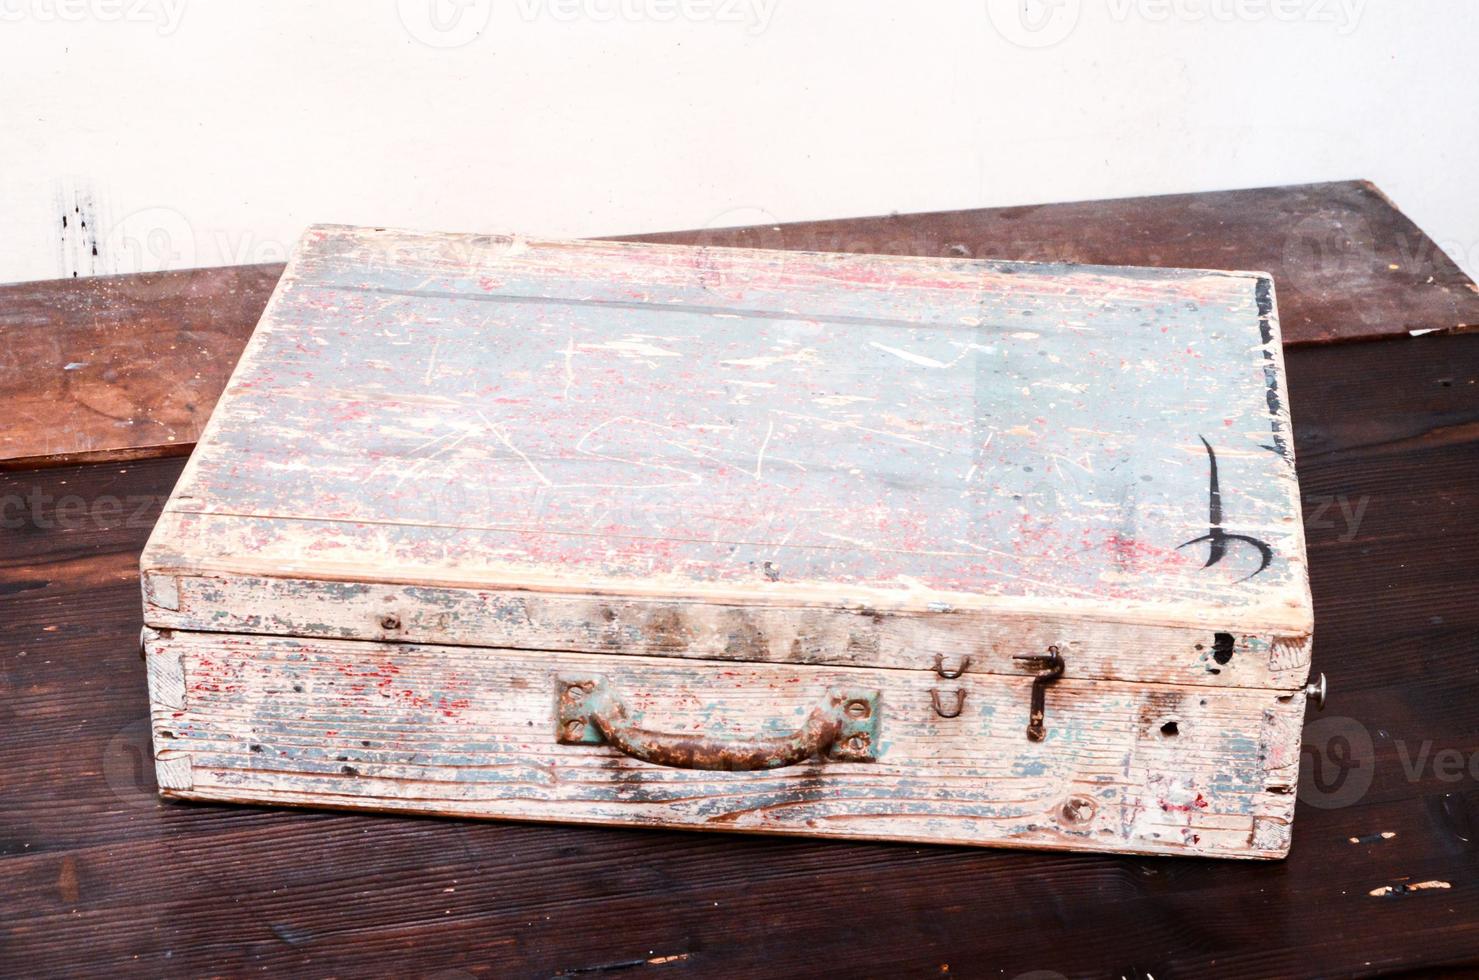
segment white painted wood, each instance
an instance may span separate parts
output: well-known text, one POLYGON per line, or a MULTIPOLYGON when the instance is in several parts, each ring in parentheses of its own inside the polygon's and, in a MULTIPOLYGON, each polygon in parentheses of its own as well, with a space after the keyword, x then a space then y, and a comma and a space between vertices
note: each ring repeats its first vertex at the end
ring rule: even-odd
POLYGON ((1288 850, 1303 694, 1064 679, 1049 689, 1044 743, 1027 740, 1028 679, 972 674, 946 682, 925 671, 714 662, 221 634, 151 634, 146 656, 183 663, 187 694, 183 709, 155 705, 154 738, 171 761, 166 794, 197 799, 344 807, 459 815, 1155 854, 1279 858, 1288 850), (679 770, 630 760, 607 745, 560 745, 555 739, 555 676, 604 676, 653 729, 699 735, 751 736, 793 729, 831 685, 881 690, 881 754, 874 763, 813 762, 768 772, 734 773, 679 770), (940 719, 930 701, 933 688, 967 692, 959 717, 940 719), (181 787, 174 761, 190 759, 190 786, 181 787))
POLYGON ((1229 633, 1231 648, 1217 646, 1230 617, 1205 614, 1200 624, 1118 621, 1112 608, 1095 618, 1049 609, 917 611, 860 605, 836 609, 765 603, 725 604, 676 599, 479 590, 370 582, 345 583, 224 573, 216 576, 172 576, 174 607, 148 605, 145 618, 158 628, 541 649, 729 660, 932 669, 938 655, 945 671, 954 671, 968 658, 972 672, 1022 675, 1012 657, 1061 648, 1071 677, 1291 690, 1303 684, 1309 672, 1308 636, 1267 638, 1261 633, 1229 633))

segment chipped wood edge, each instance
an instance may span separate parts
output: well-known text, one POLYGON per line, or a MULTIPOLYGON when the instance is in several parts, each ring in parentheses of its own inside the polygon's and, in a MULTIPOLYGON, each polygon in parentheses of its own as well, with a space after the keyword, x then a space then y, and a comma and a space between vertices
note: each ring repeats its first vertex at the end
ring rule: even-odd
MULTIPOLYGON (((1220 629, 1234 621, 1241 631, 1305 637, 1313 631, 1313 610, 1296 599, 1249 607, 1211 607, 1198 602, 1142 603, 1108 599, 1024 597, 958 592, 918 587, 907 589, 839 585, 822 582, 758 582, 741 586, 700 582, 599 578, 591 575, 579 583, 583 594, 600 597, 753 605, 777 609, 822 608, 924 615, 945 610, 1023 616, 1073 615, 1130 625, 1169 626, 1220 629)), ((161 518, 140 562, 148 572, 186 577, 251 577, 392 585, 423 585, 482 592, 571 594, 572 582, 570 575, 513 568, 507 571, 452 572, 429 567, 370 567, 352 563, 316 562, 311 566, 241 556, 226 560, 194 560, 182 555, 164 541, 171 514, 167 512, 161 518)))
POLYGON ((1064 615, 1000 615, 941 608, 922 614, 898 614, 871 608, 840 609, 718 604, 691 599, 668 601, 567 594, 435 589, 421 582, 400 586, 280 578, 163 576, 174 584, 165 589, 171 605, 145 604, 149 625, 172 630, 605 654, 618 653, 686 659, 878 667, 887 669, 930 670, 937 655, 946 671, 969 663, 974 672, 1020 676, 1023 670, 1010 657, 1060 647, 1075 677, 1259 690, 1295 690, 1305 683, 1309 670, 1309 636, 1251 633, 1224 621, 1215 630, 1180 623, 1151 626, 1064 615), (1231 638, 1232 645, 1220 647, 1219 633, 1231 638))

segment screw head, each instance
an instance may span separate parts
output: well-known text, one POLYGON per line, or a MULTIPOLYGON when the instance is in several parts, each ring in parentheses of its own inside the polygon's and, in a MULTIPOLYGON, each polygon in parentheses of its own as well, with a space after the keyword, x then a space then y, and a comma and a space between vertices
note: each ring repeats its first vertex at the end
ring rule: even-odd
POLYGON ((383 629, 389 631, 395 631, 401 629, 401 620, 396 614, 387 614, 381 618, 380 624, 383 629))
POLYGON ((871 708, 867 701, 860 699, 856 699, 848 702, 845 708, 846 713, 851 717, 859 719, 866 719, 871 714, 871 708))
POLYGON ((583 737, 586 725, 584 721, 580 720, 571 720, 565 724, 564 732, 567 739, 573 741, 578 741, 583 737))

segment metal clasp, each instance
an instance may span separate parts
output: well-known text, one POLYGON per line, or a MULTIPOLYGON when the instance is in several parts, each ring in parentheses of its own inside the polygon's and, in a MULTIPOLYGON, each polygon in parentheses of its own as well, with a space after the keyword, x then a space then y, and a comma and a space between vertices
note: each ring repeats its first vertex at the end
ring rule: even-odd
POLYGON ((1057 646, 1050 646, 1046 654, 1035 654, 1017 655, 1012 658, 1037 671, 1032 684, 1029 723, 1027 727, 1027 737, 1033 741, 1043 741, 1046 734, 1044 722, 1045 714, 1045 687, 1062 676, 1066 665, 1057 646))

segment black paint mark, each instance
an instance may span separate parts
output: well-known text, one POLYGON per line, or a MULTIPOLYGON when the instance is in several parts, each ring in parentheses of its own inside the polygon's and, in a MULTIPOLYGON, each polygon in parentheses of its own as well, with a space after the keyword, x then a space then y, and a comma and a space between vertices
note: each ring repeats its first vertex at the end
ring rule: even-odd
POLYGON ((58 240, 59 274, 69 274, 74 278, 84 274, 94 275, 99 272, 101 246, 95 230, 96 203, 89 189, 84 185, 58 190, 57 203, 62 222, 58 240))
POLYGON ((1283 432, 1279 415, 1282 409, 1279 382, 1272 345, 1274 340, 1272 324, 1273 308, 1272 281, 1267 278, 1259 278, 1255 288, 1255 299, 1258 311, 1260 332, 1264 348, 1266 395, 1272 433, 1273 450, 1292 466, 1294 461, 1283 432))
POLYGON ((1253 536, 1226 532, 1222 526, 1222 502, 1216 456, 1212 447, 1204 437, 1199 436, 1207 452, 1209 460, 1209 530, 1207 534, 1190 540, 1178 546, 1178 550, 1202 542, 1209 542, 1209 554, 1204 569, 1219 563, 1226 554, 1228 542, 1239 541, 1250 545, 1259 551, 1262 560, 1258 569, 1238 581, 1246 581, 1267 569, 1273 560, 1273 552, 1268 544, 1253 536))

